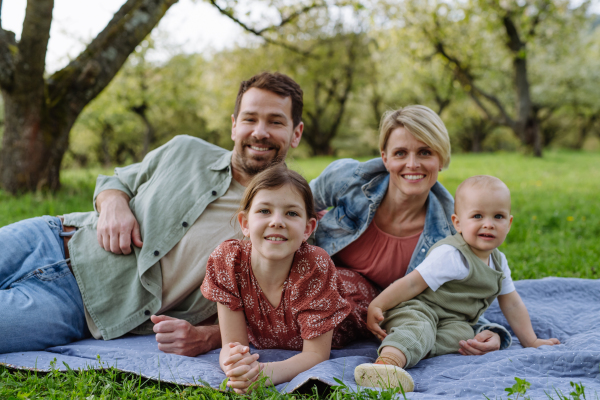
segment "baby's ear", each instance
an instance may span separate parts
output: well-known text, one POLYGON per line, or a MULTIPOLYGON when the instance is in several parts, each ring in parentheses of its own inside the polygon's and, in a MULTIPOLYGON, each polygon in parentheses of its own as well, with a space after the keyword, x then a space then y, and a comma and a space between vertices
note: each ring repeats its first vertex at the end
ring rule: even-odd
POLYGON ((509 218, 509 231, 512 225, 513 219, 513 215, 510 215, 509 218))
POLYGON ((307 241, 316 228, 317 224, 317 220, 314 218, 310 218, 307 222, 303 237, 303 241, 307 241))
MULTIPOLYGON (((461 233, 459 217, 455 214, 452 214, 451 218, 453 223, 454 227, 458 233, 461 233)), ((511 217, 512 219, 512 216, 511 217)))

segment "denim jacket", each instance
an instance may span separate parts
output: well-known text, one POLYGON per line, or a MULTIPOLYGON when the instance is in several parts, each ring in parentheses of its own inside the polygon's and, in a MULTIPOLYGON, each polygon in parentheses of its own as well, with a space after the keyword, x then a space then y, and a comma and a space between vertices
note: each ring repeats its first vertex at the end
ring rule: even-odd
MULTIPOLYGON (((315 244, 324 249, 332 256, 360 237, 371 223, 380 204, 384 197, 389 185, 389 174, 380 157, 362 163, 352 159, 343 159, 335 161, 328 166, 319 177, 313 180, 310 185, 315 201, 317 212, 332 207, 319 222, 315 235, 315 244)), ((412 272, 425 258, 430 248, 438 241, 456 233, 451 220, 454 207, 454 201, 451 194, 437 181, 429 192, 424 228, 408 266, 407 273, 412 272)), ((506 329, 500 325, 491 323, 482 317, 474 327, 475 333, 488 329, 498 333, 501 338, 501 349, 509 347, 513 340, 506 329)))

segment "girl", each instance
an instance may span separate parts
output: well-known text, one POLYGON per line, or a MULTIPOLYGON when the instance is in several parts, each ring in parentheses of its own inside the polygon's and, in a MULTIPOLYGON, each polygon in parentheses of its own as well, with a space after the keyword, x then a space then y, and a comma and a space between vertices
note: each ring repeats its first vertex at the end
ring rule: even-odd
POLYGON ((294 376, 329 358, 331 346, 340 346, 357 338, 369 336, 365 321, 369 303, 377 294, 369 282, 356 273, 348 270, 337 269, 325 251, 305 242, 316 227, 316 214, 310 188, 304 178, 281 163, 258 174, 247 187, 238 214, 238 221, 244 234, 250 241, 228 240, 215 249, 208 260, 206 276, 201 287, 203 296, 218 303, 218 315, 223 345, 220 355, 220 364, 229 379, 228 385, 238 393, 245 393, 250 385, 262 375, 274 384, 290 381, 294 376), (268 363, 258 363, 258 354, 251 354, 248 347, 250 343, 258 349, 276 348, 303 351, 284 361, 268 363))

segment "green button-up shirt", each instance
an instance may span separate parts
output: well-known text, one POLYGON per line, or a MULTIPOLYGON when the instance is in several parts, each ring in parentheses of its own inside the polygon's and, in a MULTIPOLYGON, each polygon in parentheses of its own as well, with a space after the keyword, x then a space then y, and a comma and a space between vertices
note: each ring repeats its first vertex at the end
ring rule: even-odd
MULTIPOLYGON (((79 227, 69 244, 72 268, 88 312, 105 340, 113 339, 131 331, 138 333, 152 333, 152 325, 148 318, 161 308, 162 294, 162 274, 159 260, 177 244, 210 203, 225 194, 231 183, 231 152, 196 138, 185 136, 177 136, 166 144, 147 154, 142 162, 122 168, 116 168, 114 176, 98 176, 94 197, 94 208, 97 195, 108 188, 124 191, 131 199, 129 205, 140 225, 143 247, 137 248, 129 255, 116 255, 101 248, 97 240, 98 211, 64 215, 64 225, 79 227)), ((216 304, 205 299, 198 288, 166 315, 186 320, 195 325, 216 313, 216 304)))

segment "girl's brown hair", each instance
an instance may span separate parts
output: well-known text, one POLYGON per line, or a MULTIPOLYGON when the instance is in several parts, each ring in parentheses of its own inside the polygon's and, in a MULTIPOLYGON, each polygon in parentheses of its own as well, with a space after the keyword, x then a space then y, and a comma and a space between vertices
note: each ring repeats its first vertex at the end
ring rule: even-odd
POLYGON ((285 185, 290 185, 304 200, 307 217, 307 220, 317 217, 314 205, 314 201, 311 189, 305 178, 295 171, 288 169, 285 163, 281 162, 272 165, 255 176, 248 185, 244 193, 240 206, 236 215, 240 212, 248 212, 254 198, 259 191, 264 189, 269 190, 277 189, 285 185))

